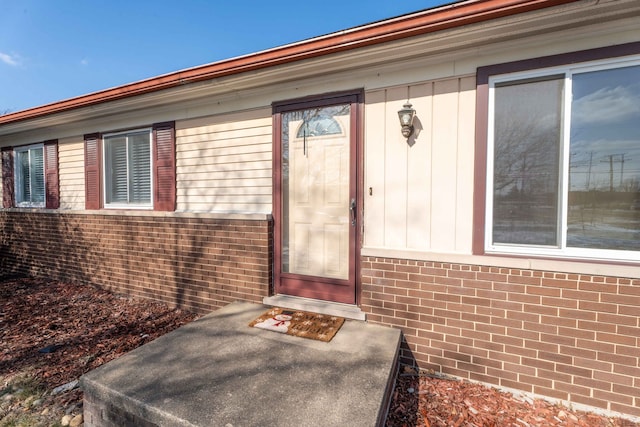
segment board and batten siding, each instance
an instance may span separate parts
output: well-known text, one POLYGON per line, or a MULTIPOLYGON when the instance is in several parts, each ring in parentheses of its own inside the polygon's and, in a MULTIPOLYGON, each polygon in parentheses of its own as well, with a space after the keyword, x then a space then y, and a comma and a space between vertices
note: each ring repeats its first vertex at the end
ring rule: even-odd
POLYGON ((270 214, 272 209, 272 118, 270 109, 260 109, 216 116, 185 120, 176 122, 177 211, 236 213, 259 213, 270 214))
POLYGON ((82 137, 59 139, 58 149, 60 198, 60 209, 71 210, 83 210, 85 207, 85 187, 84 164, 84 143, 82 137))
POLYGON ((471 254, 472 240, 474 138, 475 120, 475 75, 365 92, 365 142, 364 247, 471 254), (408 141, 402 136, 397 113, 408 100, 416 111, 415 133, 408 141))

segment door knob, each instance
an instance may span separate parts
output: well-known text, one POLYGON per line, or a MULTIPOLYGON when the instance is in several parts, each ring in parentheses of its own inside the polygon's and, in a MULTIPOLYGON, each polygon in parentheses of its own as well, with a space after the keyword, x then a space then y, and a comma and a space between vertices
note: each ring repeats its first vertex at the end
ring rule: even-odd
POLYGON ((356 224, 356 202, 355 198, 352 198, 350 204, 351 224, 353 226, 357 225, 356 224))

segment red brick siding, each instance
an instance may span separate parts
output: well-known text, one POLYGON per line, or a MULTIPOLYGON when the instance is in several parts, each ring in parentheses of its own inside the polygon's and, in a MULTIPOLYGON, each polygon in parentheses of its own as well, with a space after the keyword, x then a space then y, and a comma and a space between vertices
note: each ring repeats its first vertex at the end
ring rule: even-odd
POLYGON ((362 261, 362 307, 370 321, 402 328, 406 341, 401 356, 403 363, 416 363, 421 367, 468 379, 516 389, 632 415, 640 417, 640 279, 595 276, 432 262, 364 257, 362 261))
POLYGON ((272 229, 269 221, 234 220, 161 216, 125 216, 61 213, 48 211, 30 212, 0 211, 0 275, 19 274, 50 277, 55 279, 90 283, 129 295, 159 300, 194 311, 204 313, 237 300, 259 302, 268 294, 271 277, 271 257, 270 252, 272 229))

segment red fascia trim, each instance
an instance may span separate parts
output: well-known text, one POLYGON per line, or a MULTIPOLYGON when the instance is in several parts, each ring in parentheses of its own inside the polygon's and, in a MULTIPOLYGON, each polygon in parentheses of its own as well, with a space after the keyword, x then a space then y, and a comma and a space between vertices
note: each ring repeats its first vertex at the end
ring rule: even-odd
POLYGON ((124 85, 50 104, 0 116, 0 125, 34 118, 115 100, 121 99, 201 81, 257 70, 301 60, 388 42, 410 37, 546 8, 573 2, 578 0, 487 0, 457 3, 359 27, 241 57, 226 60, 124 85))

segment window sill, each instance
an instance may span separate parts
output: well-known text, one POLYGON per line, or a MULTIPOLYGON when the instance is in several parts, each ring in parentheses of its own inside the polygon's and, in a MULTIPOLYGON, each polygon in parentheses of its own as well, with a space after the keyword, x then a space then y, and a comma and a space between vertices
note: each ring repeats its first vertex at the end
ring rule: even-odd
POLYGON ((45 204, 17 204, 16 208, 29 209, 45 209, 45 204))
POLYGON ((153 206, 143 205, 105 205, 103 209, 108 210, 131 211, 137 211, 135 210, 142 211, 148 211, 153 210, 153 206))
POLYGON ((573 261, 582 262, 590 262, 625 265, 640 265, 639 255, 637 251, 608 250, 599 250, 579 249, 575 248, 568 250, 556 250, 545 248, 525 247, 515 246, 511 247, 505 246, 492 246, 485 249, 485 255, 490 255, 504 257, 518 257, 544 259, 573 261))

